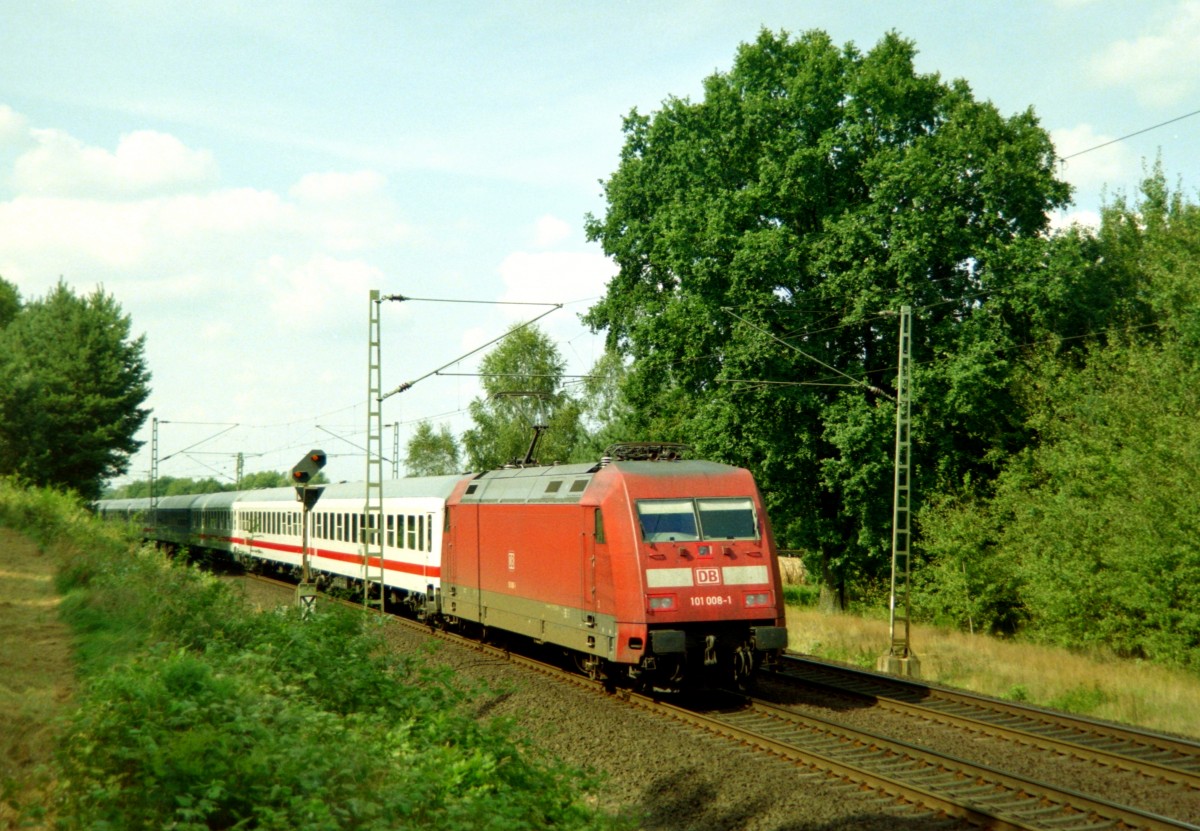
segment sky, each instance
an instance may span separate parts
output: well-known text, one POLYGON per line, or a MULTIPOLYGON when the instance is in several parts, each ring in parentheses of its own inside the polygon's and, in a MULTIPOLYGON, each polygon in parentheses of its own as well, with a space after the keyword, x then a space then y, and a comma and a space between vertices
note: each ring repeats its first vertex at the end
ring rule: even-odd
MULTIPOLYGON (((158 421, 159 476, 234 478, 238 453, 247 472, 289 469, 310 447, 326 450, 333 481, 365 478, 370 291, 415 298, 380 305, 381 377, 384 392, 453 364, 383 402, 385 456, 423 421, 459 434, 471 425, 466 408, 479 395, 478 364, 486 350, 452 363, 521 322, 551 311, 538 323, 557 345, 571 375, 584 375, 602 352, 602 340, 579 321, 616 269, 583 231, 585 216, 605 213, 602 183, 618 166, 624 115, 655 112, 668 97, 701 99, 703 78, 730 69, 738 44, 753 41, 762 28, 796 34, 815 28, 866 51, 892 30, 916 43, 918 71, 963 79, 1007 116, 1032 108, 1064 157, 1059 174, 1075 187, 1075 205, 1055 223, 1094 222, 1105 199, 1134 194, 1147 166, 1160 158, 1168 178, 1194 200, 1200 183, 1200 116, 1180 118, 1200 110, 1200 0, 890 0, 571 2, 296 0, 39 0, 0 0, 0 274, 33 301, 63 281, 81 296, 102 288, 129 314, 153 376, 147 406, 158 421)), ((148 418, 129 472, 115 483, 149 477, 152 421, 148 418)))

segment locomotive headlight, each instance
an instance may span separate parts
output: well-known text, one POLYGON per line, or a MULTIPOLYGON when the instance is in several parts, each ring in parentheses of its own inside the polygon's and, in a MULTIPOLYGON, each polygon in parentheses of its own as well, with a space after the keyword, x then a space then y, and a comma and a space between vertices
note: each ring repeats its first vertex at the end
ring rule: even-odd
POLYGON ((746 608, 751 608, 767 606, 771 605, 771 593, 767 592, 759 593, 748 593, 744 595, 746 608))
POLYGON ((670 595, 652 595, 648 596, 648 607, 650 611, 666 611, 676 609, 676 596, 672 594, 670 595))

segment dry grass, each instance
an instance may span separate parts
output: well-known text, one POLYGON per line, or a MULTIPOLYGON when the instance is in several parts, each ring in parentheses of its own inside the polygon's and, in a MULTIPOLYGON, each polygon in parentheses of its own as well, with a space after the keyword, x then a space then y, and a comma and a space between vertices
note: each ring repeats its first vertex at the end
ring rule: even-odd
MULTIPOLYGON (((920 678, 1004 698, 1024 701, 1119 722, 1145 726, 1157 730, 1200 738, 1200 679, 1192 675, 1141 662, 1077 654, 1063 649, 1025 644, 925 626, 913 626, 911 638, 912 649, 920 662, 920 678)), ((791 650, 874 669, 876 659, 887 649, 888 622, 849 615, 828 615, 812 609, 791 607, 787 611, 791 650)))

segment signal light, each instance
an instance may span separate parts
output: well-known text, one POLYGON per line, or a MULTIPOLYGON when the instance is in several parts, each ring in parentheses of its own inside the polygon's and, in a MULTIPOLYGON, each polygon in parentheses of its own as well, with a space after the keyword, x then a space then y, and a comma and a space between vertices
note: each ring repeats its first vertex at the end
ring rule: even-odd
POLYGON ((291 472, 291 477, 295 485, 307 485, 326 464, 326 455, 324 451, 313 449, 301 461, 294 466, 291 472))

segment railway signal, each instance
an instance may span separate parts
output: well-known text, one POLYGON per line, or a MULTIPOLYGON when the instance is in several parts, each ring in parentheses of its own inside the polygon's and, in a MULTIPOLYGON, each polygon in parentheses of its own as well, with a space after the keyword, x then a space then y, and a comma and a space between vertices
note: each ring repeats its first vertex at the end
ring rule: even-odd
POLYGON ((292 468, 291 477, 293 484, 299 486, 308 484, 320 471, 325 466, 327 457, 324 451, 317 449, 309 451, 305 457, 292 468))
POLYGON ((325 465, 327 457, 323 450, 313 449, 292 468, 291 477, 296 488, 297 498, 302 504, 302 578, 297 587, 297 604, 301 610, 302 616, 307 618, 313 612, 316 594, 316 587, 310 580, 308 541, 309 519, 309 512, 325 489, 321 487, 311 487, 309 483, 325 465))

